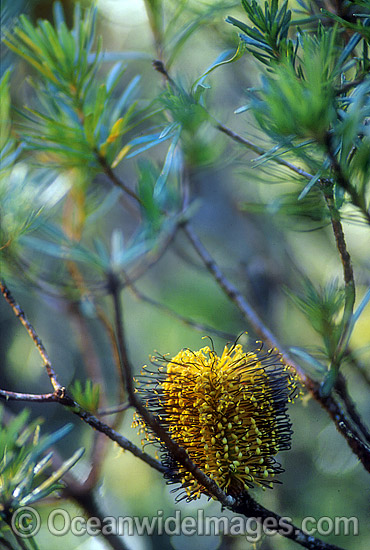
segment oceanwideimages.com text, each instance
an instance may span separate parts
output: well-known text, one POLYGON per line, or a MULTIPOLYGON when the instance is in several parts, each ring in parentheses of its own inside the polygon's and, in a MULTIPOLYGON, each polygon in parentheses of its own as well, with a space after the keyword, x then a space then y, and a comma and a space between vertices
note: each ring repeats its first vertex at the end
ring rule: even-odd
MULTIPOLYGON (((258 542, 264 536, 271 536, 277 533, 286 536, 292 534, 295 528, 292 524, 292 518, 288 517, 247 518, 240 516, 207 516, 203 510, 199 510, 195 516, 184 515, 179 509, 172 516, 166 516, 164 510, 159 510, 155 516, 109 516, 102 518, 94 517, 74 516, 68 511, 62 508, 53 509, 42 521, 40 515, 36 509, 31 507, 22 507, 15 511, 12 518, 12 529, 19 537, 28 538, 37 534, 43 525, 51 535, 61 537, 69 533, 75 536, 93 536, 114 534, 122 536, 148 536, 152 535, 185 536, 229 535, 234 536, 243 535, 248 542, 258 542)), ((303 532, 310 536, 323 536, 330 535, 353 536, 359 534, 359 523, 357 517, 331 517, 325 516, 318 518, 309 516, 302 519, 300 527, 303 532)))

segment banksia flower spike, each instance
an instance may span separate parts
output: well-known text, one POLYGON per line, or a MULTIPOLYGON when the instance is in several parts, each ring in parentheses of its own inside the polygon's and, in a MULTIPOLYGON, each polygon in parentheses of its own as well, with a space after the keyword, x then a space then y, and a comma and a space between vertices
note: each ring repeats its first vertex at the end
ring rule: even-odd
MULTIPOLYGON (((282 362, 281 357, 276 350, 244 352, 240 343, 225 347, 220 357, 208 345, 198 351, 183 350, 171 359, 161 356, 152 359, 153 364, 159 364, 158 371, 149 373, 146 368, 140 379, 140 392, 149 410, 155 414, 174 440, 187 451, 192 461, 220 486, 228 494, 235 496, 255 486, 272 487, 276 475, 284 471, 274 457, 278 452, 290 448, 292 430, 287 411, 287 406, 293 391, 294 379, 282 362)), ((168 469, 169 483, 181 483, 184 490, 179 499, 195 500, 207 492, 182 465, 178 464, 157 437, 137 414, 134 423, 145 436, 145 441, 159 444, 163 463, 168 469)))

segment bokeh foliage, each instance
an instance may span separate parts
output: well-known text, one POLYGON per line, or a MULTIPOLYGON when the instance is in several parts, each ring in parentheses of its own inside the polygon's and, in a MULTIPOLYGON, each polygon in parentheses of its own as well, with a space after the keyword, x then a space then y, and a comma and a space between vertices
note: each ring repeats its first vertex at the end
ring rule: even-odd
MULTIPOLYGON (((0 236, 1 276, 23 297, 43 339, 57 359, 58 373, 82 407, 94 412, 123 401, 111 330, 112 312, 108 296, 112 279, 121 281, 129 351, 138 372, 154 349, 175 354, 181 347, 199 348, 199 336, 192 323, 181 324, 178 315, 236 336, 246 330, 256 336, 208 276, 181 233, 182 224, 193 222, 223 269, 308 372, 330 395, 340 372, 347 377, 352 396, 364 418, 369 417, 369 267, 370 104, 369 3, 346 1, 336 13, 329 2, 300 1, 185 2, 146 0, 145 7, 133 7, 131 17, 99 2, 97 7, 76 4, 70 12, 55 2, 47 19, 35 20, 31 11, 5 20, 3 45, 7 56, 1 81, 1 113, 0 236), (342 267, 331 228, 333 220, 342 223, 354 270, 356 287, 343 279, 342 267), (226 137, 225 123, 252 143, 252 147, 226 137), (117 44, 116 50, 106 51, 105 42, 117 44)), ((368 498, 364 473, 347 454, 347 447, 316 403, 307 403, 293 410, 295 438, 292 450, 285 459, 284 485, 262 500, 298 519, 307 515, 357 515, 360 519, 359 543, 365 550, 370 540, 364 528, 368 498)), ((110 506, 142 514, 155 514, 152 502, 161 502, 169 515, 174 503, 163 491, 163 480, 135 458, 110 451, 101 470, 110 506)), ((15 357, 30 355, 30 349, 11 323, 5 304, 1 304, 3 371, 1 388, 16 384, 19 391, 46 392, 41 368, 23 388, 22 377, 14 376, 15 357)), ((29 499, 38 486, 33 474, 50 465, 40 454, 64 434, 55 431, 40 449, 37 437, 20 449, 16 422, 27 422, 24 414, 1 431, 15 443, 8 451, 19 468, 9 478, 17 483, 28 455, 29 499)), ((78 450, 66 467, 42 481, 40 499, 58 487, 59 477, 81 456, 78 450)), ((140 443, 130 427, 131 412, 124 412, 116 421, 126 436, 140 443)), ((288 549, 296 547, 291 541, 265 539, 260 548, 288 549)), ((238 538, 232 541, 214 541, 214 548, 245 548, 245 542, 238 538)), ((79 437, 94 457, 89 429, 80 427, 79 437)), ((42 411, 56 431, 58 416, 45 404, 42 411)), ((177 548, 176 541, 161 540, 158 547, 177 548)), ((24 442, 34 429, 32 420, 24 433, 24 442)), ((214 504, 203 501, 206 508, 217 514, 214 504)), ((7 499, 15 489, 5 484, 7 499)), ((337 542, 348 547, 348 536, 337 542)), ((225 343, 215 334, 216 346, 225 343)))

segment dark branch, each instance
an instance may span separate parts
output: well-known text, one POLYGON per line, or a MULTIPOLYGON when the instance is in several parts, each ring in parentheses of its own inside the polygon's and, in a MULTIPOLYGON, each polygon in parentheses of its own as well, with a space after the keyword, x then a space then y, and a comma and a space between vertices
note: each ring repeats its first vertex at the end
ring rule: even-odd
POLYGON ((56 397, 55 393, 39 394, 35 394, 16 392, 0 389, 0 398, 1 398, 7 401, 19 401, 34 402, 43 403, 52 402, 56 402, 56 397))
POLYGON ((285 537, 294 541, 309 550, 342 550, 338 546, 325 542, 312 536, 306 534, 301 530, 277 514, 265 508, 254 500, 248 493, 244 493, 238 500, 236 505, 232 507, 233 512, 257 519, 262 525, 266 520, 266 528, 267 526, 267 520, 271 526, 271 517, 273 520, 274 528, 273 530, 285 537))
POLYGON ((370 453, 366 453, 355 441, 348 437, 347 431, 341 425, 347 426, 348 430, 350 431, 347 420, 340 406, 332 396, 323 396, 320 391, 321 385, 309 377, 295 361, 289 356, 275 336, 266 326, 248 302, 224 275, 216 263, 201 242, 193 230, 189 225, 184 225, 183 229, 201 259, 208 270, 228 297, 238 308, 244 317, 252 327, 256 334, 272 348, 276 348, 280 352, 285 363, 294 369, 299 376, 302 382, 313 396, 329 414, 334 421, 338 430, 345 438, 352 451, 356 454, 362 463, 366 470, 370 472, 370 453))
POLYGON ((122 370, 124 373, 126 385, 127 397, 129 402, 141 416, 145 422, 165 445, 176 461, 183 465, 208 492, 219 500, 224 506, 230 506, 234 501, 233 497, 226 495, 217 484, 202 472, 190 458, 185 449, 179 446, 169 435, 157 419, 143 404, 135 391, 133 380, 133 374, 131 364, 129 360, 125 341, 122 312, 121 308, 119 283, 112 277, 109 286, 113 300, 118 344, 122 363, 122 370))
MULTIPOLYGON (((164 443, 173 457, 185 467, 198 481, 212 495, 224 505, 238 513, 242 513, 250 517, 266 517, 281 518, 276 514, 267 510, 251 500, 247 493, 237 503, 234 498, 225 494, 214 481, 209 478, 193 463, 185 450, 174 442, 156 419, 144 406, 135 393, 132 376, 132 369, 128 357, 124 336, 119 286, 113 279, 110 286, 111 293, 113 298, 118 345, 127 387, 127 391, 130 402, 147 423, 164 443)), ((53 402, 58 403, 68 408, 85 422, 114 441, 122 448, 129 451, 163 474, 167 470, 160 462, 145 453, 120 434, 80 407, 71 397, 66 394, 65 388, 60 387, 54 393, 37 395, 0 390, 0 398, 7 400, 42 402, 53 402)), ((335 546, 326 544, 319 540, 312 537, 308 537, 298 529, 292 526, 292 536, 280 533, 311 550, 339 550, 335 546)), ((121 545, 114 546, 118 541, 111 540, 111 547, 121 550, 125 547, 121 545)), ((79 496, 79 502, 83 505, 83 496, 79 496)), ((343 426, 343 430, 347 430, 347 426, 343 426)), ((355 440, 352 433, 350 439, 355 440)), ((84 506, 88 512, 88 506, 84 506)), ((87 492, 91 495, 91 490, 87 492)))
POLYGON ((350 417, 353 423, 356 427, 363 435, 363 436, 370 446, 370 433, 366 426, 363 422, 356 408, 355 404, 350 397, 348 389, 346 380, 340 372, 336 382, 335 389, 343 402, 350 417))
POLYGON ((6 390, 0 389, 0 398, 6 401, 14 401, 37 402, 42 403, 49 402, 58 403, 66 407, 72 412, 86 423, 98 431, 104 434, 110 439, 118 444, 122 449, 127 450, 139 458, 158 471, 163 474, 166 470, 159 461, 155 459, 151 456, 144 452, 129 440, 100 420, 92 414, 85 410, 66 393, 65 388, 62 389, 52 394, 41 394, 37 395, 33 394, 15 392, 11 392, 6 390))
MULTIPOLYGON (((79 493, 75 491, 70 491, 68 487, 64 490, 64 494, 68 497, 72 498, 77 504, 83 508, 89 518, 98 518, 103 526, 107 515, 101 508, 101 498, 97 496, 95 492, 91 491, 79 493)), ((103 536, 104 538, 114 550, 128 550, 128 547, 121 536, 115 533, 107 533, 105 532, 103 536)))
POLYGON ((330 415, 338 430, 345 438, 348 444, 351 449, 361 462, 365 469, 370 473, 370 451, 361 441, 352 437, 353 434, 345 415, 338 402, 331 396, 323 396, 321 390, 321 385, 318 383, 311 380, 308 388, 314 397, 330 415))
MULTIPOLYGON (((271 348, 277 348, 282 354, 280 344, 275 336, 263 322, 259 316, 252 307, 238 290, 224 275, 208 251, 203 245, 194 231, 189 224, 183 226, 183 230, 206 267, 211 274, 230 300, 236 305, 244 317, 252 327, 256 334, 271 348)), ((303 382, 305 382, 306 376, 302 369, 295 365, 290 357, 285 353, 286 363, 294 366, 299 374, 303 382)))
POLYGON ((3 295, 8 304, 10 305, 13 310, 14 314, 18 317, 22 324, 26 329, 29 335, 33 341, 40 354, 42 358, 48 375, 50 379, 52 385, 55 391, 60 390, 62 386, 58 382, 56 374, 53 369, 50 361, 46 351, 40 339, 31 324, 28 320, 25 314, 18 304, 16 303, 9 290, 3 281, 0 281, 0 288, 3 295))
POLYGON ((178 87, 176 83, 171 77, 165 67, 164 63, 160 60, 153 60, 152 64, 154 69, 165 77, 165 78, 174 88, 178 89, 178 87))
POLYGON ((348 428, 345 424, 341 423, 343 429, 346 430, 348 438, 354 441, 357 446, 361 449, 363 453, 369 455, 370 453, 370 447, 364 443, 352 432, 348 428))
POLYGON ((351 258, 347 248, 343 229, 340 218, 339 212, 335 206, 332 183, 322 179, 320 186, 323 191, 324 197, 330 213, 332 227, 337 247, 341 260, 343 268, 343 273, 345 288, 345 299, 344 310, 342 320, 341 334, 333 354, 330 367, 334 372, 338 373, 343 352, 343 346, 345 343, 351 320, 355 301, 355 283, 353 270, 351 262, 351 258))

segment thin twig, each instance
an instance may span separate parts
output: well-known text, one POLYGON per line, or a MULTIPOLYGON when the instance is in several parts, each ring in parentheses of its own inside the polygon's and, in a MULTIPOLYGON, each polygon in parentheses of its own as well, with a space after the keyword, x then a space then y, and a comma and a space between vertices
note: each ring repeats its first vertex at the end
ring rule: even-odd
POLYGON ((323 181, 319 184, 323 192, 330 214, 332 227, 337 247, 341 260, 343 268, 343 273, 345 288, 345 299, 344 310, 342 320, 341 334, 331 359, 331 369, 338 372, 340 365, 340 361, 343 350, 343 346, 346 340, 352 316, 356 293, 355 292, 355 283, 353 270, 350 255, 347 248, 344 233, 339 214, 335 206, 333 192, 333 188, 331 182, 323 181))
POLYGON ((125 411, 129 409, 130 408, 130 404, 126 402, 119 405, 104 409, 99 409, 98 414, 100 416, 110 415, 125 411))
POLYGON ((352 439, 347 437, 347 432, 343 427, 343 425, 347 426, 348 423, 340 406, 336 401, 333 396, 323 396, 321 393, 321 385, 317 382, 311 379, 303 370, 289 355, 283 348, 275 336, 266 326, 248 302, 236 288, 224 275, 205 247, 203 245, 189 224, 184 224, 183 229, 185 233, 208 270, 228 297, 238 308, 244 317, 250 324, 257 335, 263 340, 272 348, 276 348, 280 353, 285 364, 289 365, 298 375, 302 382, 314 397, 327 411, 333 420, 338 430, 345 438, 352 451, 357 455, 366 470, 370 473, 370 453, 363 452, 363 449, 352 439))
MULTIPOLYGON (((346 381, 339 371, 341 360, 346 351, 344 348, 353 313, 353 309, 356 295, 354 275, 350 255, 347 248, 344 233, 339 214, 335 206, 332 185, 328 182, 321 182, 321 186, 330 213, 332 226, 335 239, 343 267, 343 275, 345 287, 345 299, 344 310, 342 320, 341 334, 333 354, 331 361, 331 369, 334 369, 335 377, 331 381, 343 402, 350 417, 356 429, 357 434, 352 437, 348 437, 351 431, 342 421, 339 426, 343 429, 346 434, 346 439, 356 448, 358 452, 366 457, 367 453, 362 447, 362 443, 359 436, 361 432, 367 441, 370 442, 370 435, 348 393, 346 381)), ((325 380, 322 387, 325 387, 325 380)))
MULTIPOLYGON (((266 154, 267 152, 263 147, 258 146, 246 138, 241 136, 222 124, 218 122, 215 127, 235 141, 245 146, 260 156, 266 154)), ((271 160, 272 160, 278 164, 287 168, 301 176, 311 180, 314 176, 301 168, 277 156, 273 156, 271 160)))
MULTIPOLYGON (((100 406, 105 407, 107 399, 104 376, 103 375, 101 362, 95 349, 95 343, 96 343, 90 333, 86 318, 78 307, 76 302, 71 302, 69 310, 72 316, 72 321, 76 321, 76 329, 75 334, 78 347, 80 351, 84 367, 88 378, 96 384, 100 385, 101 390, 99 402, 100 406)), ((83 293, 86 297, 86 292, 83 293)))
POLYGON ((57 401, 55 393, 38 394, 34 394, 22 392, 12 392, 14 391, 0 389, 0 397, 6 401, 17 401, 36 402, 40 403, 55 402, 57 401))
POLYGON ((309 550, 341 550, 340 547, 323 541, 305 533, 301 530, 277 514, 267 509, 255 501, 248 492, 245 492, 238 500, 236 504, 231 508, 235 513, 242 514, 247 517, 256 518, 262 525, 267 519, 271 527, 271 519, 275 520, 273 530, 285 537, 294 541, 309 550))
MULTIPOLYGON (((102 408, 107 404, 106 389, 104 378, 101 368, 101 364, 94 348, 94 343, 87 326, 86 319, 82 316, 75 303, 71 303, 71 308, 72 314, 75 318, 77 323, 78 333, 80 337, 79 343, 84 364, 89 380, 91 380, 101 388, 99 395, 99 404, 102 408)), ((90 452, 90 459, 91 467, 88 476, 84 482, 85 488, 94 488, 100 477, 102 467, 108 448, 108 440, 102 433, 94 432, 90 452)))
POLYGON ((141 205, 142 203, 141 199, 137 195, 137 194, 128 187, 114 172, 107 162, 105 158, 98 153, 96 153, 99 162, 104 172, 107 176, 115 185, 121 189, 132 198, 139 204, 141 205))
MULTIPOLYGON (((266 154, 266 150, 243 137, 233 131, 218 121, 214 127, 228 136, 235 141, 245 146, 260 156, 266 154)), ((273 157, 273 161, 287 168, 308 179, 312 179, 313 175, 285 160, 278 157, 273 157)), ((153 67, 166 78, 168 82, 174 89, 179 90, 179 87, 169 74, 164 64, 161 60, 153 60, 153 67)))
POLYGON ((343 424, 342 427, 347 433, 347 437, 355 441, 357 445, 361 448, 364 453, 370 454, 370 447, 367 445, 356 436, 346 425, 342 423, 340 424, 343 424))
POLYGON ((13 401, 36 402, 42 403, 49 402, 58 403, 66 407, 86 423, 98 431, 105 434, 108 438, 117 443, 122 449, 130 451, 133 455, 139 458, 155 469, 163 474, 167 471, 164 466, 157 460, 143 451, 126 438, 106 424, 84 409, 66 393, 65 387, 51 394, 33 394, 16 392, 0 389, 0 398, 6 401, 13 401))
MULTIPOLYGON (((73 491, 69 491, 67 487, 63 494, 73 499, 77 504, 83 508, 88 518, 99 518, 100 522, 100 525, 104 525, 107 515, 101 508, 101 497, 99 496, 93 491, 78 493, 73 491)), ((109 544, 113 550, 128 550, 128 547, 122 537, 114 532, 110 533, 108 529, 108 532, 105 531, 102 535, 109 544)))
MULTIPOLYGON (((272 348, 277 348, 281 353, 281 347, 275 335, 268 329, 259 316, 239 291, 224 275, 216 263, 207 250, 203 245, 194 231, 189 224, 183 225, 183 230, 208 270, 228 297, 238 308, 244 317, 248 320, 256 334, 272 348)), ((303 370, 297 366, 297 371, 303 382, 305 383, 306 375, 303 370)), ((292 360, 289 356, 289 360, 286 361, 287 364, 292 364, 292 360)), ((286 353, 284 357, 288 358, 286 353)))
POLYGON ((314 397, 328 413, 334 422, 339 432, 346 440, 348 445, 360 461, 365 469, 370 473, 370 453, 367 449, 363 447, 363 443, 359 444, 358 440, 348 436, 352 431, 349 425, 344 412, 339 404, 332 395, 324 396, 321 390, 321 384, 309 379, 309 384, 306 384, 306 386, 314 397))
MULTIPOLYGON (((101 389, 100 393, 99 404, 104 407, 107 403, 106 388, 100 362, 94 350, 94 344, 91 340, 90 334, 85 320, 76 306, 75 302, 72 302, 70 306, 72 313, 77 319, 79 331, 82 356, 85 360, 85 368, 89 378, 99 384, 101 389)), ((100 478, 101 469, 108 449, 108 440, 102 432, 94 431, 92 445, 90 451, 90 458, 91 466, 89 474, 85 480, 83 485, 85 491, 93 489, 100 478)), ((67 266, 73 280, 80 291, 82 296, 94 302, 94 298, 86 287, 84 277, 77 265, 72 261, 68 261, 67 266)), ((82 232, 83 226, 75 228, 73 223, 71 223, 71 215, 65 217, 66 231, 76 240, 80 240, 82 232)), ((120 415, 117 415, 112 426, 113 430, 118 427, 121 420, 120 415)), ((101 319, 104 315, 99 305, 94 304, 97 315, 101 319)), ((119 385, 120 390, 119 399, 123 399, 123 384, 119 385)), ((116 349, 114 336, 112 349, 114 357, 116 349)))
POLYGON ((54 393, 36 395, 27 393, 23 393, 0 390, 0 398, 7 400, 25 401, 34 402, 57 402, 67 407, 80 418, 100 432, 105 434, 112 440, 116 442, 124 449, 128 450, 162 473, 165 471, 161 463, 142 451, 126 438, 85 410, 77 403, 73 399, 67 395, 66 390, 57 380, 55 373, 45 349, 40 339, 18 304, 14 300, 4 282, 0 282, 1 290, 4 297, 24 326, 34 342, 44 361, 49 377, 54 389, 54 393))
MULTIPOLYGON (((100 517, 103 525, 103 518, 108 516, 104 513, 100 505, 101 499, 99 497, 99 504, 96 503, 97 497, 93 487, 89 486, 85 480, 81 482, 75 478, 71 471, 67 471, 63 476, 63 480, 66 485, 62 490, 63 497, 74 500, 85 512, 88 517, 100 517)), ((113 550, 129 550, 122 537, 103 531, 101 534, 113 550)), ((62 466, 64 461, 56 448, 52 448, 53 457, 52 465, 47 468, 51 476, 54 471, 62 466)), ((8 421, 16 416, 12 414, 6 408, 4 417, 8 417, 8 421)), ((14 550, 13 546, 7 546, 10 550, 14 550)), ((0 538, 0 544, 5 539, 0 538)), ((55 496, 55 501, 59 500, 55 496)), ((48 501, 52 498, 49 496, 48 501)))
MULTIPOLYGON (((192 461, 185 450, 174 442, 156 419, 145 407, 135 393, 132 376, 132 369, 128 359, 124 336, 119 290, 119 282, 115 283, 113 278, 110 288, 112 294, 114 305, 117 336, 121 360, 127 362, 122 364, 125 375, 131 379, 126 379, 128 396, 132 404, 145 421, 161 439, 175 459, 182 464, 207 491, 224 505, 236 512, 245 514, 249 517, 261 518, 263 513, 266 517, 281 518, 278 515, 265 509, 250 499, 247 492, 238 502, 232 497, 225 494, 214 481, 208 478, 192 461), (248 500, 249 505, 247 509, 244 503, 248 500)), ((53 402, 58 403, 68 408, 85 422, 117 443, 122 448, 129 451, 163 474, 167 472, 166 468, 158 461, 145 453, 120 434, 83 409, 66 393, 65 388, 61 387, 52 394, 35 395, 23 393, 0 390, 0 397, 6 400, 44 402, 53 402)), ((312 537, 307 537, 297 528, 291 525, 294 536, 286 535, 310 550, 340 550, 336 547, 325 543, 312 537)), ((123 549, 122 545, 114 548, 123 549)))
POLYGON ((346 380, 340 372, 335 384, 335 389, 342 400, 350 417, 356 428, 360 431, 367 442, 370 446, 370 433, 366 426, 363 422, 361 417, 358 412, 355 404, 351 398, 348 389, 346 380))
MULTIPOLYGON (((123 366, 126 372, 126 376, 130 378, 127 391, 130 399, 133 405, 142 416, 148 426, 150 426, 159 438, 164 442, 168 449, 175 459, 185 466, 209 493, 214 496, 225 506, 236 512, 245 514, 249 517, 260 518, 263 511, 265 518, 269 517, 280 518, 278 515, 262 507, 255 502, 251 500, 247 492, 245 497, 250 503, 248 510, 244 508, 232 497, 228 496, 193 463, 187 454, 185 450, 172 440, 153 415, 143 406, 135 393, 130 396, 130 391, 134 391, 132 380, 132 369, 130 363, 123 366)), ((288 538, 311 550, 340 550, 340 548, 326 543, 313 537, 305 535, 301 530, 291 525, 288 538)), ((117 336, 121 353, 121 357, 128 361, 124 337, 122 318, 122 313, 120 304, 119 287, 113 282, 111 289, 115 312, 117 331, 117 336)))
POLYGON ((58 382, 56 374, 53 369, 46 351, 40 339, 23 311, 13 298, 9 290, 3 281, 0 281, 0 289, 5 299, 12 309, 14 313, 19 319, 33 341, 43 360, 48 376, 55 391, 59 391, 62 387, 60 383, 58 382))
POLYGON ((347 249, 343 228, 339 216, 339 214, 335 207, 332 188, 324 190, 324 196, 330 212, 333 231, 339 253, 342 261, 345 286, 354 286, 354 275, 350 255, 347 249))
POLYGON ((235 339, 235 335, 229 333, 221 330, 216 329, 206 324, 201 323, 180 314, 170 307, 147 296, 137 289, 137 287, 132 283, 128 277, 126 277, 126 284, 136 298, 149 304, 164 312, 168 315, 177 319, 184 324, 193 328, 203 333, 211 333, 225 340, 234 341, 235 339))
POLYGON ((132 405, 134 405, 135 390, 134 387, 133 374, 131 364, 129 360, 125 339, 124 330, 121 307, 120 298, 121 283, 116 275, 112 274, 111 273, 108 284, 108 290, 112 297, 113 301, 116 332, 116 336, 118 347, 121 373, 127 395, 128 402, 132 405))
POLYGON ((179 87, 169 74, 163 62, 163 61, 156 59, 157 60, 153 60, 152 64, 154 69, 165 77, 165 78, 171 85, 174 89, 179 90, 179 87))
POLYGON ((234 501, 233 497, 226 495, 215 482, 202 472, 190 458, 186 450, 177 444, 169 435, 157 419, 143 404, 135 391, 133 380, 133 374, 131 364, 129 360, 125 341, 122 312, 120 298, 120 283, 112 275, 109 286, 113 301, 118 344, 122 363, 122 369, 125 375, 127 397, 130 403, 140 415, 145 422, 165 445, 176 461, 183 465, 203 487, 205 487, 209 494, 213 496, 225 506, 231 506, 234 501))

